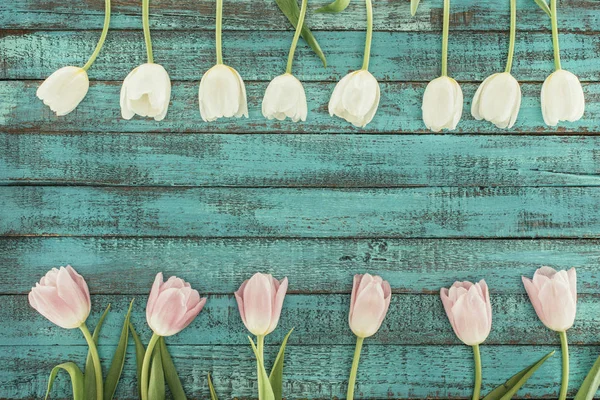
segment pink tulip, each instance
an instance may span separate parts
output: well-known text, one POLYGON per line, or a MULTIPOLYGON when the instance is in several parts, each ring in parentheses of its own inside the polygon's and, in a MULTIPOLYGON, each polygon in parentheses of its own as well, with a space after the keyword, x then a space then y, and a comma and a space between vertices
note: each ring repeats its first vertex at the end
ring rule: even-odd
POLYGON ((84 324, 90 312, 91 306, 91 302, 88 287, 83 277, 76 272, 70 265, 66 267, 54 268, 48 272, 32 289, 28 297, 30 305, 45 317, 55 324, 67 329, 79 328, 84 324))
POLYGON ((163 273, 158 273, 156 277, 149 296, 146 309, 147 322, 156 335, 163 336, 170 336, 176 334, 189 325, 202 309, 206 302, 206 298, 200 298, 198 291, 191 288, 190 284, 181 279, 174 276, 170 277, 166 282, 163 282, 163 273))
POLYGON ((573 325, 576 313, 577 294, 576 281, 576 273, 575 269, 557 271, 549 267, 545 266, 540 268, 534 273, 533 280, 522 276, 522 280, 531 302, 540 320, 550 329, 559 332, 563 332, 569 329, 573 325))
POLYGON ((373 276, 369 274, 361 275, 357 274, 354 277, 349 316, 349 325, 354 334, 360 338, 365 338, 374 335, 380 327, 387 313, 390 304, 391 296, 391 289, 389 283, 378 276, 373 276))
POLYGON ((272 332, 277 327, 288 286, 288 278, 278 281, 269 274, 256 273, 250 279, 245 281, 235 293, 240 315, 245 326, 251 333, 257 336, 264 336, 272 332))
POLYGON ((450 289, 442 288, 440 294, 446 313, 455 333, 459 339, 467 345, 474 346, 484 342, 490 333, 492 322, 492 313, 488 287, 485 281, 483 279, 478 283, 474 284, 470 282, 455 282, 450 289))

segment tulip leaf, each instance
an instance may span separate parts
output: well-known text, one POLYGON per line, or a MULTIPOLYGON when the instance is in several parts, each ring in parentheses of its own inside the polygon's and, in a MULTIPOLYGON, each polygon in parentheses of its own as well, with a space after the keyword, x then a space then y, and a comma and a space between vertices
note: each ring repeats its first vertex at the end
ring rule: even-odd
POLYGON ((112 400, 122 373, 128 343, 129 331, 129 324, 133 303, 133 299, 130 303, 129 308, 124 321, 118 345, 113 356, 104 384, 104 400, 112 400))
POLYGON ((136 373, 138 388, 138 394, 141 399, 141 375, 143 363, 143 360, 145 356, 145 348, 139 337, 136 332, 133 326, 130 321, 129 325, 129 329, 131 333, 132 337, 134 341, 136 352, 136 373))
POLYGON ((53 385, 55 379, 60 369, 62 369, 69 373, 71 379, 73 399, 76 400, 85 400, 84 385, 84 378, 83 374, 80 369, 75 363, 71 362, 67 362, 58 365, 53 368, 50 373, 48 385, 46 394, 45 399, 48 399, 49 394, 53 385))
POLYGON ((551 9, 549 7, 546 1, 547 0, 534 0, 539 7, 550 17, 552 17, 551 9))
POLYGON ((211 399, 212 400, 218 400, 218 398, 215 390, 213 385, 210 373, 208 375, 208 383, 211 399))
POLYGON ((162 361, 161 353, 161 349, 158 344, 154 349, 152 356, 150 375, 149 379, 148 396, 148 400, 165 400, 166 396, 165 379, 162 361))
POLYGON ((164 371, 166 381, 169 387, 172 396, 174 400, 187 400, 184 390, 171 357, 168 351, 165 341, 164 336, 159 339, 160 352, 162 359, 162 363, 164 371))
POLYGON ((420 0, 411 0, 410 11, 411 9, 411 15, 413 16, 415 15, 418 8, 418 6, 420 2, 420 0))
POLYGON ((259 400, 275 400, 274 394, 267 374, 262 360, 258 352, 258 350, 252 339, 253 338, 248 337, 257 361, 258 367, 258 380, 259 400))
POLYGON ((527 367, 507 380, 507 381, 490 392, 483 400, 510 400, 517 392, 535 372, 547 359, 554 355, 555 351, 552 351, 533 364, 527 367))
POLYGON ((584 380, 574 399, 575 400, 593 400, 594 397, 600 385, 600 357, 598 357, 588 374, 584 380))
MULTIPOLYGON (((297 26, 300 14, 300 9, 296 0, 275 0, 280 9, 295 29, 297 26)), ((326 58, 319 44, 308 27, 307 27, 305 22, 302 27, 301 32, 302 37, 321 60, 325 68, 327 65, 326 58)))
POLYGON ((293 331, 293 327, 287 334, 284 338, 273 366, 269 378, 269 380, 274 394, 275 400, 282 400, 283 373, 284 361, 285 348, 289 337, 293 331))
POLYGON ((316 10, 315 12, 320 13, 336 13, 340 12, 344 10, 349 6, 350 0, 334 0, 333 2, 316 10))
MULTIPOLYGON (((96 400, 96 385, 95 370, 90 350, 88 350, 85 366, 84 373, 84 384, 85 396, 86 400, 96 400)), ((94 330, 92 337, 95 344, 98 344, 99 335, 105 319, 108 314, 110 310, 111 305, 109 304, 101 316, 94 330)))

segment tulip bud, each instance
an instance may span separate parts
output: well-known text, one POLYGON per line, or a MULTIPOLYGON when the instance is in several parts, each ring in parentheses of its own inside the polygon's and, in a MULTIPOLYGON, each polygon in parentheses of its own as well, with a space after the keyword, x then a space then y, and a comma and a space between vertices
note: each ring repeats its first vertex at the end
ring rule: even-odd
POLYGON ((202 77, 199 87, 199 105, 201 117, 205 122, 212 121, 222 117, 248 117, 248 111, 245 85, 239 73, 234 69, 228 66, 221 64, 217 64, 208 70, 202 77))
POLYGON ((76 108, 86 95, 89 87, 89 81, 87 73, 84 69, 72 66, 67 66, 57 70, 44 81, 37 90, 36 95, 41 100, 58 116, 63 116, 68 114, 76 108))
POLYGON ((531 302, 539 318, 545 326, 554 331, 563 332, 567 330, 573 325, 576 314, 577 293, 576 282, 576 273, 575 269, 557 271, 552 268, 544 266, 540 268, 534 273, 533 280, 522 276, 522 280, 531 302))
POLYGON ((283 120, 287 117, 291 118, 293 122, 298 122, 299 120, 306 121, 307 113, 307 104, 305 92, 301 82, 296 77, 286 72, 285 74, 278 76, 271 81, 268 86, 265 93, 262 104, 262 112, 265 118, 272 119, 283 120))
POLYGON ((90 312, 91 306, 91 302, 88 287, 83 277, 76 272, 70 265, 66 267, 54 268, 48 272, 31 290, 28 296, 29 304, 45 317, 55 324, 67 329, 79 328, 84 324, 90 312))
POLYGON ((428 83, 424 93, 422 107, 422 114, 423 120, 427 128, 434 132, 438 132, 443 129, 454 130, 461 118, 463 107, 463 93, 458 83, 452 78, 445 76, 441 76, 428 83))
POLYGON ((579 120, 583 115, 585 107, 585 102, 583 90, 580 82, 577 76, 570 72, 565 70, 559 69, 547 77, 543 84, 541 92, 541 105, 544 122, 550 126, 555 126, 561 121, 568 121, 573 122, 579 120))
POLYGON ((484 119, 494 124, 499 128, 503 129, 512 127, 516 120, 519 112, 521 101, 521 90, 518 81, 508 72, 492 74, 483 81, 475 93, 472 105, 471 112, 474 118, 478 120, 484 119))
POLYGON ((467 345, 473 346, 482 343, 488 336, 491 330, 492 318, 491 306, 488 287, 485 281, 482 280, 478 283, 474 284, 470 282, 455 282, 450 289, 442 288, 440 291, 440 296, 449 320, 457 337, 467 345))
POLYGON ((366 70, 358 70, 348 74, 339 81, 335 87, 330 99, 328 107, 331 116, 335 115, 349 122, 358 127, 365 127, 373 118, 378 108, 380 97, 380 90, 378 82, 372 74, 366 70))
POLYGON ((121 113, 123 118, 129 120, 136 114, 143 117, 151 117, 158 121, 163 120, 166 116, 170 100, 171 90, 171 83, 170 78, 166 70, 161 65, 153 63, 146 63, 137 67, 130 72, 125 79, 121 88, 120 99, 121 113))
POLYGON ((196 290, 192 289, 190 284, 179 278, 172 276, 164 283, 162 273, 158 273, 156 277, 149 296, 146 309, 146 316, 148 324, 155 334, 162 336, 170 336, 176 334, 189 325, 200 312, 206 303, 206 298, 200 298, 199 294, 196 290))
POLYGON ((256 273, 250 279, 245 281, 235 293, 240 315, 245 326, 251 333, 257 336, 263 336, 272 332, 277 326, 280 316, 284 299, 288 288, 288 278, 278 281, 269 274, 256 273))
POLYGON ((379 276, 373 276, 368 273, 363 275, 355 275, 354 277, 349 316, 349 325, 354 334, 360 338, 365 338, 374 335, 380 327, 387 313, 390 304, 391 296, 391 289, 389 283, 385 281, 379 276))

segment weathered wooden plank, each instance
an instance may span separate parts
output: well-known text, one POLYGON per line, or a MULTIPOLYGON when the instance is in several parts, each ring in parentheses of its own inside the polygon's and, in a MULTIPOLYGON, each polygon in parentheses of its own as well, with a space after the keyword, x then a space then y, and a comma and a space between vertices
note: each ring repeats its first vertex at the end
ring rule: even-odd
POLYGON ((246 135, 211 134, 202 135, 172 134, 165 138, 144 134, 14 134, 0 133, 0 184, 48 184, 162 186, 330 187, 470 186, 596 186, 600 184, 600 138, 589 136, 464 136, 410 135, 397 137, 390 135, 246 135))
MULTIPOLYGON (((0 72, 0 79, 44 79, 56 69, 65 65, 82 65, 93 50, 100 32, 58 31, 6 31, 0 38, 0 58, 4 61, 0 72)), ((418 81, 427 82, 440 74, 441 36, 436 32, 376 32, 373 37, 371 72, 381 81, 418 81)), ((226 62, 235 67, 246 80, 270 81, 274 77, 284 72, 287 54, 293 33, 284 31, 226 33, 224 53, 226 62)), ((164 65, 173 80, 199 81, 203 73, 215 63, 214 32, 163 31, 154 33, 155 61, 164 65)), ((493 73, 504 70, 508 40, 507 33, 481 32, 459 32, 451 35, 450 72, 455 79, 478 82, 493 73)), ((318 32, 328 59, 328 68, 323 68, 318 59, 304 43, 299 46, 294 72, 302 81, 337 81, 350 70, 359 68, 362 61, 364 32, 318 32)), ((142 31, 123 31, 109 37, 103 52, 90 72, 92 79, 122 81, 132 68, 146 61, 142 31)), ((517 43, 513 73, 521 81, 543 81, 553 69, 551 35, 547 32, 521 34, 517 43)), ((561 54, 564 60, 563 67, 576 73, 582 81, 600 81, 600 35, 570 33, 561 35, 561 54)))
MULTIPOLYGON (((120 82, 104 82, 92 83, 87 96, 75 111, 64 117, 57 117, 42 102, 35 99, 35 93, 40 81, 0 81, 0 97, 13 100, 0 102, 0 123, 4 131, 39 132, 154 132, 172 133, 183 132, 248 133, 340 133, 344 132, 377 133, 428 132, 422 122, 421 102, 426 83, 381 83, 382 96, 378 111, 373 120, 366 128, 359 129, 339 118, 330 117, 326 107, 335 83, 305 83, 309 113, 306 123, 267 121, 260 112, 260 106, 267 83, 247 83, 250 119, 226 119, 212 123, 206 123, 200 118, 197 101, 198 91, 197 82, 177 82, 173 84, 172 100, 167 117, 161 123, 150 119, 136 118, 128 121, 121 118, 119 104, 120 82)), ((600 132, 600 83, 584 84, 586 99, 586 111, 582 119, 573 123, 563 123, 558 127, 547 127, 542 120, 539 97, 541 84, 524 84, 522 88, 524 96, 518 121, 509 133, 583 133, 590 134, 600 132)), ((470 103, 476 88, 476 84, 462 84, 465 97, 463 119, 454 133, 508 133, 488 123, 474 120, 470 115, 470 103)))
MULTIPOLYGON (((465 346, 402 346, 394 347, 370 345, 367 339, 362 356, 355 395, 360 398, 377 399, 402 398, 465 398, 471 396, 473 375, 471 350, 465 346)), ((174 345, 169 347, 189 399, 208 399, 206 376, 210 371, 220 398, 256 398, 256 367, 250 346, 201 346, 191 347, 174 345)), ((354 346, 300 346, 288 345, 286 352, 286 362, 284 376, 284 392, 287 398, 304 398, 319 399, 344 398, 354 346)), ((81 365, 85 357, 86 346, 17 346, 0 346, 0 361, 4 367, 0 371, 0 397, 10 399, 43 397, 49 372, 56 363, 74 359, 81 365)), ((558 347, 554 346, 516 347, 483 345, 481 349, 483 368, 483 392, 486 393, 515 373, 558 347)), ((556 398, 560 387, 560 354, 556 354, 545 363, 518 393, 518 398, 556 398)), ((573 396, 598 354, 599 348, 591 346, 571 346, 571 388, 568 395, 573 396)), ((117 393, 119 399, 137 399, 134 351, 131 347, 117 393)), ((68 378, 61 376, 56 380, 53 398, 70 397, 68 378)), ((114 346, 100 345, 100 353, 104 360, 110 359, 114 346)), ((276 346, 266 346, 266 362, 271 365, 277 350, 276 346)))
MULTIPOLYGON (((104 6, 101 0, 79 2, 74 4, 51 0, 41 4, 35 0, 12 0, 0 5, 0 26, 13 29, 99 29, 102 25, 104 6)), ((155 0, 150 3, 150 24, 154 29, 209 30, 214 29, 214 2, 196 2, 192 0, 155 0)), ((388 30, 441 30, 442 3, 438 1, 423 1, 416 16, 410 17, 409 1, 382 0, 374 4, 375 29, 388 30)), ((480 0, 476 3, 466 0, 454 0, 452 4, 451 22, 453 30, 508 30, 509 1, 480 0)), ((232 0, 224 4, 224 29, 255 30, 288 28, 288 24, 272 0, 232 0)), ((562 30, 584 31, 597 30, 600 25, 600 13, 594 0, 561 0, 559 22, 562 30)), ((308 24, 315 29, 337 30, 346 29, 364 29, 365 12, 363 2, 351 2, 347 10, 338 15, 316 14, 311 11, 328 1, 309 2, 308 24)), ((141 29, 141 3, 124 0, 113 0, 111 27, 118 29, 141 29)), ((521 1, 518 5, 518 25, 520 29, 530 30, 549 29, 550 21, 532 1, 521 1)))
POLYGON ((297 293, 350 293, 352 274, 366 272, 382 275, 388 280, 396 293, 438 293, 440 286, 451 284, 455 280, 477 280, 484 277, 496 293, 524 293, 519 276, 523 274, 530 275, 543 264, 559 269, 577 268, 579 293, 596 294, 600 292, 599 252, 600 242, 596 240, 492 240, 350 239, 346 240, 328 239, 195 239, 165 238, 21 238, 0 238, 0 264, 5 266, 0 284, 0 294, 26 294, 31 287, 50 268, 71 263, 88 281, 93 294, 146 294, 156 272, 163 271, 165 276, 178 275, 201 286, 203 293, 220 294, 233 293, 242 281, 258 271, 269 272, 278 277, 287 276, 291 282, 290 291, 297 293))
POLYGON ((597 238, 600 233, 600 189, 585 187, 558 188, 426 188, 382 189, 260 189, 220 188, 198 189, 155 187, 133 188, 109 187, 37 187, 8 186, 1 188, 0 205, 0 232, 4 235, 93 235, 199 237, 383 237, 410 238, 461 237, 502 238, 516 237, 597 238))

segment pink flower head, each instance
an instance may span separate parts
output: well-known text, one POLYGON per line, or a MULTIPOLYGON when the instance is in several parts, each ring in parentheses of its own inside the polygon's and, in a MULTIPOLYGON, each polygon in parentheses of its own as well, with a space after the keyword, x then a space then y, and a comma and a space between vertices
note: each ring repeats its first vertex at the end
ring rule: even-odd
POLYGON ((67 329, 79 328, 86 320, 90 312, 91 306, 90 296, 88 287, 83 277, 76 272, 70 265, 66 267, 54 268, 48 272, 31 290, 28 296, 29 304, 45 317, 55 324, 67 329))
POLYGON ((256 273, 250 279, 245 281, 235 293, 240 315, 245 326, 251 333, 257 336, 263 336, 272 332, 277 327, 288 286, 288 278, 278 281, 269 274, 256 273))
POLYGON ((473 346, 484 342, 490 333, 492 322, 492 313, 488 287, 485 281, 483 279, 478 283, 474 284, 470 282, 455 282, 450 289, 442 288, 440 294, 446 313, 455 333, 459 339, 467 345, 473 346))
POLYGON ((190 284, 179 278, 172 276, 164 283, 162 273, 158 273, 153 284, 148 300, 146 310, 147 323, 156 334, 162 336, 170 336, 176 334, 189 325, 200 312, 206 303, 206 298, 200 298, 198 291, 191 288, 190 284))
POLYGON ((536 270, 532 279, 522 277, 522 280, 531 302, 539 318, 545 326, 552 330, 560 332, 566 331, 573 325, 576 314, 577 293, 576 282, 576 273, 575 269, 557 271, 547 266, 544 266, 536 270))
POLYGON ((357 273, 354 277, 349 316, 349 325, 354 334, 359 337, 364 338, 374 335, 380 327, 387 313, 390 304, 391 296, 391 288, 388 282, 383 280, 381 277, 368 274, 361 275, 357 273))

